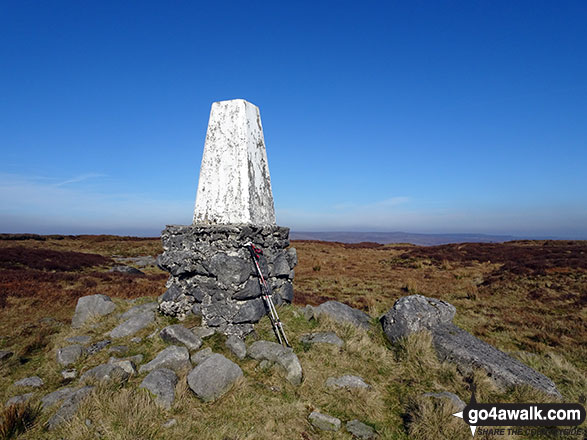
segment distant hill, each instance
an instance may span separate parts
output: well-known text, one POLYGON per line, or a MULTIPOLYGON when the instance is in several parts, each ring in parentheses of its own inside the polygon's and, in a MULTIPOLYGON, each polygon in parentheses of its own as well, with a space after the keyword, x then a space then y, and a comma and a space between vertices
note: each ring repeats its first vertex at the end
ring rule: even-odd
POLYGON ((471 242, 496 243, 520 239, 519 237, 504 235, 468 234, 423 234, 399 232, 306 232, 290 231, 290 239, 295 240, 311 240, 336 241, 345 243, 374 242, 383 244, 394 243, 408 243, 427 246, 456 243, 471 242))

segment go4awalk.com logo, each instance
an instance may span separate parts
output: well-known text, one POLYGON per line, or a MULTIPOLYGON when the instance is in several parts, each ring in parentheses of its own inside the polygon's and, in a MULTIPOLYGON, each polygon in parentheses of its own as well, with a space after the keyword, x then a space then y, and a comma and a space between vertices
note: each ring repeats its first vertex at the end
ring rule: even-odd
POLYGON ((574 435, 587 434, 587 430, 577 427, 585 421, 586 415, 585 407, 578 403, 477 403, 475 396, 475 389, 473 385, 471 399, 468 405, 460 412, 452 415, 461 418, 469 425, 474 437, 478 429, 482 429, 484 433, 496 435, 540 435, 540 427, 564 427, 568 428, 560 431, 560 435, 574 435))

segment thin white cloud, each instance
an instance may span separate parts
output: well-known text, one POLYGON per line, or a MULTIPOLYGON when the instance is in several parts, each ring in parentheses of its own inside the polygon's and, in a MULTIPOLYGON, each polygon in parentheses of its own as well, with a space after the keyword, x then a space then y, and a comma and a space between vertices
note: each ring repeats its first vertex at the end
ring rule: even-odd
POLYGON ((106 177, 106 175, 105 174, 97 173, 86 173, 88 174, 84 174, 77 176, 73 177, 64 181, 54 184, 54 186, 62 186, 74 183, 76 183, 84 181, 90 179, 102 177, 106 177))

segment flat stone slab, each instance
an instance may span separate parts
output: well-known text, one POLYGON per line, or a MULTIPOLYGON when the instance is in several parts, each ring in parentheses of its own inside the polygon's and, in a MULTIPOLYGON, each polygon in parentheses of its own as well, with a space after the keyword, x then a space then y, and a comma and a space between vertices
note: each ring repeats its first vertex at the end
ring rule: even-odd
POLYGON ((333 388, 344 388, 351 389, 356 388, 367 389, 371 387, 361 377, 352 375, 344 375, 337 378, 333 377, 329 377, 326 381, 326 386, 333 388))
POLYGON ((338 431, 341 426, 341 420, 337 418, 321 413, 317 411, 313 411, 308 418, 311 424, 315 427, 321 430, 328 431, 338 431))
POLYGON ((199 338, 191 331, 185 327, 179 324, 175 324, 164 328, 159 334, 162 340, 168 343, 178 344, 182 344, 186 346, 190 351, 194 351, 199 349, 202 344, 202 340, 199 338))
POLYGON ((142 304, 133 307, 124 313, 120 316, 120 320, 124 321, 132 317, 143 313, 152 312, 154 313, 158 307, 158 302, 151 302, 149 303, 142 304))
POLYGON ((425 393, 421 396, 425 397, 442 400, 449 401, 457 410, 456 412, 462 411, 466 407, 466 403, 461 400, 456 394, 450 392, 442 391, 444 392, 432 393, 425 393))
POLYGON ((343 347, 344 342, 341 338, 337 336, 335 332, 318 332, 316 333, 305 334, 300 337, 300 342, 308 344, 329 344, 334 345, 339 347, 343 347))
POLYGON ((71 344, 75 344, 86 345, 90 343, 92 338, 90 336, 86 335, 80 335, 78 336, 74 336, 67 338, 66 337, 66 342, 70 343, 71 344))
POLYGON ((44 381, 41 378, 37 376, 34 376, 30 377, 24 378, 15 382, 14 383, 15 386, 28 387, 38 388, 44 385, 44 381))
POLYGON ((168 368, 178 373, 183 370, 191 368, 191 364, 189 358, 189 353, 187 348, 172 345, 159 352, 155 358, 146 364, 142 365, 139 370, 140 374, 160 368, 168 368))
POLYGON ((266 360, 274 362, 282 367, 286 373, 286 378, 291 384, 296 385, 301 384, 303 374, 301 365, 297 356, 291 348, 287 348, 273 342, 265 341, 256 341, 248 348, 247 355, 250 357, 257 360, 266 360))
POLYGON ((337 301, 328 301, 313 308, 313 314, 314 318, 325 315, 338 322, 350 323, 356 327, 368 330, 370 326, 371 317, 366 313, 339 302, 337 301))
POLYGON ((204 339, 209 337, 215 334, 216 332, 214 329, 205 327, 196 327, 193 331, 194 334, 201 339, 204 339))
POLYGON ((74 364, 83 355, 84 351, 84 347, 78 344, 74 345, 68 346, 58 349, 56 355, 56 359, 59 364, 63 366, 68 366, 74 364))
POLYGON ((209 347, 205 348, 192 354, 190 358, 191 361, 193 365, 198 365, 202 362, 213 353, 212 349, 209 347))
POLYGON ((87 397, 94 387, 90 386, 86 386, 73 392, 69 397, 65 398, 59 410, 48 420, 47 425, 48 430, 53 430, 63 423, 72 419, 77 412, 82 401, 87 397))
POLYGON ((225 344, 230 351, 239 359, 241 360, 245 358, 247 353, 246 345, 242 339, 235 336, 231 336, 227 338, 227 339, 225 344))
POLYGON ((87 371, 81 376, 80 381, 84 382, 89 379, 92 379, 100 381, 109 381, 111 380, 119 382, 124 382, 129 379, 130 374, 119 366, 112 364, 101 364, 87 371))
POLYGON ((82 326, 90 319, 94 317, 99 317, 107 315, 113 312, 116 308, 116 306, 108 296, 99 294, 82 297, 78 299, 74 315, 72 319, 72 328, 78 328, 82 326))
POLYGON ((166 409, 170 409, 174 402, 175 398, 175 387, 178 381, 178 378, 174 371, 166 368, 162 368, 151 371, 142 382, 139 387, 147 389, 156 396, 155 401, 157 404, 166 409))
POLYGON ((380 319, 387 338, 392 342, 417 331, 426 330, 430 331, 433 339, 433 344, 440 359, 455 363, 462 372, 468 373, 477 368, 485 370, 490 377, 499 385, 503 387, 508 387, 520 385, 527 385, 543 392, 560 398, 561 396, 555 385, 549 378, 527 366, 503 352, 468 333, 450 322, 454 315, 454 307, 448 303, 419 295, 414 295, 398 299, 388 313, 380 319))
POLYGON ((155 316, 154 312, 144 312, 133 316, 128 319, 113 329, 109 334, 109 336, 116 339, 131 336, 142 330, 152 324, 155 320, 155 316))
POLYGON ((108 352, 114 354, 123 355, 128 352, 129 349, 128 346, 120 345, 116 345, 118 346, 113 346, 108 349, 108 352))
POLYGON ((69 397, 76 391, 72 388, 66 387, 67 388, 62 388, 48 394, 44 396, 41 400, 42 408, 46 409, 65 399, 69 397))
POLYGON ((347 422, 345 426, 347 431, 353 435, 353 437, 358 438, 362 440, 371 440, 377 437, 375 430, 371 427, 355 419, 351 421, 347 422))
POLYGON ((14 405, 17 405, 25 403, 32 399, 34 395, 34 393, 30 392, 32 393, 28 393, 21 395, 14 396, 8 399, 5 405, 7 407, 14 405))
POLYGON ((214 353, 209 356, 189 373, 187 377, 188 384, 190 388, 198 397, 204 401, 211 401, 217 399, 228 391, 239 378, 243 376, 241 368, 236 364, 220 354, 214 353))

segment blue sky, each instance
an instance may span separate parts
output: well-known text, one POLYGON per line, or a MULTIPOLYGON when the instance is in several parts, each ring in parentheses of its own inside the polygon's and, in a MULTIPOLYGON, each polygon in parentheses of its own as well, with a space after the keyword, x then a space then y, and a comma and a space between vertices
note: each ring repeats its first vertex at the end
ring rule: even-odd
POLYGON ((278 223, 302 231, 330 230, 482 233, 587 238, 587 3, 567 1, 258 2, 0 1, 0 232, 157 234, 167 224, 190 224, 211 102, 242 97, 259 106, 264 127, 278 223))

